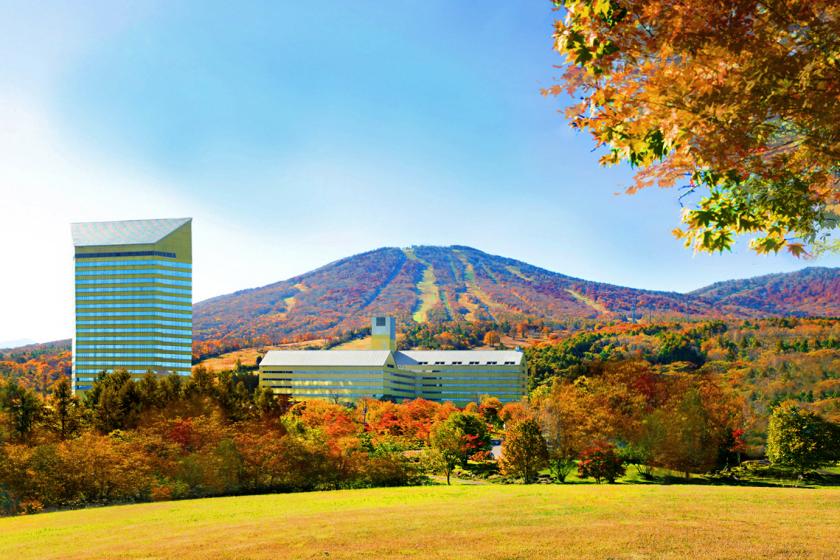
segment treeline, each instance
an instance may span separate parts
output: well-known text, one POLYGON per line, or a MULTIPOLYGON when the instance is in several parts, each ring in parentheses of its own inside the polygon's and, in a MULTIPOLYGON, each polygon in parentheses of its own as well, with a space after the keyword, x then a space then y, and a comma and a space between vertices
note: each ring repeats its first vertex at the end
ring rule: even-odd
MULTIPOLYGON (((57 384, 46 398, 12 381, 0 386, 0 509, 9 514, 89 505, 239 494, 421 484, 437 473, 449 480, 451 473, 532 482, 541 475, 562 483, 575 468, 579 477, 612 482, 631 465, 642 477, 652 479, 656 468, 687 474, 725 471, 738 465, 745 451, 743 402, 717 373, 665 372, 642 360, 608 362, 573 380, 557 377, 537 387, 528 402, 503 404, 490 396, 463 409, 420 399, 402 403, 366 400, 350 405, 321 401, 291 402, 259 388, 254 374, 228 372, 216 375, 197 367, 191 378, 149 375, 136 382, 125 371, 102 375, 82 400, 72 395, 66 379, 57 384), (496 461, 490 451, 494 437, 503 440, 501 457, 496 461)), ((801 474, 840 459, 840 427, 789 402, 773 409, 766 454, 775 463, 801 474)))
MULTIPOLYGON (((400 349, 431 349, 438 350, 469 349, 484 345, 496 346, 500 344, 500 337, 503 335, 515 338, 547 338, 569 327, 561 324, 529 320, 516 322, 506 321, 497 322, 487 321, 477 321, 473 322, 459 321, 416 323, 412 321, 400 326, 402 336, 400 340, 400 349)), ((579 320, 575 323, 584 323, 579 320)))
POLYGON ((72 367, 71 345, 69 339, 47 343, 30 345, 0 352, 0 379, 17 379, 22 384, 42 394, 46 394, 57 380, 70 375, 72 367))
POLYGON ((531 389, 536 390, 560 379, 572 382, 580 377, 596 377, 606 364, 628 360, 644 361, 655 373, 704 376, 717 375, 733 395, 744 402, 744 437, 750 457, 764 456, 770 413, 780 404, 791 401, 834 422, 840 421, 840 349, 836 346, 840 337, 840 321, 833 319, 780 318, 776 319, 737 321, 712 321, 645 325, 637 324, 614 324, 572 334, 558 341, 538 344, 525 350, 531 389))
POLYGON ((8 513, 97 504, 249 493, 417 484, 436 472, 448 476, 456 468, 531 480, 545 458, 558 476, 596 448, 622 450, 622 459, 689 472, 705 472, 729 463, 737 448, 738 407, 712 378, 678 377, 656 374, 643 362, 611 363, 598 376, 571 381, 559 380, 535 393, 530 403, 501 403, 491 396, 460 410, 450 403, 440 404, 420 399, 403 403, 367 400, 349 406, 323 401, 292 403, 259 388, 252 373, 211 374, 199 367, 190 378, 149 374, 135 382, 124 370, 100 376, 82 400, 72 395, 68 381, 62 380, 46 398, 11 381, 0 390, 0 507, 8 513), (497 465, 490 452, 492 438, 504 438, 503 459, 497 465), (536 445, 528 437, 526 422, 537 422, 536 445), (677 412, 685 421, 676 425, 668 419, 677 412))
POLYGON ((415 484, 423 477, 416 461, 404 451, 420 446, 435 421, 456 409, 427 402, 401 405, 398 414, 385 411, 389 403, 370 402, 363 411, 321 401, 292 404, 256 387, 256 376, 226 373, 213 375, 198 367, 191 378, 149 374, 136 383, 124 370, 101 376, 82 400, 73 395, 65 378, 46 399, 12 381, 0 388, 0 510, 6 513, 33 512, 48 508, 235 494, 415 484))

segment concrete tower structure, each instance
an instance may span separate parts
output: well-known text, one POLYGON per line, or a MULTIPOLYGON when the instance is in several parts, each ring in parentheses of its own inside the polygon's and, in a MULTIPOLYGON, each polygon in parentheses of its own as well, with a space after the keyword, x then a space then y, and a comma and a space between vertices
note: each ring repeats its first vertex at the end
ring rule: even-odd
POLYGON ((371 331, 372 337, 371 350, 379 350, 396 351, 396 337, 395 322, 392 317, 382 316, 376 316, 372 318, 371 331))

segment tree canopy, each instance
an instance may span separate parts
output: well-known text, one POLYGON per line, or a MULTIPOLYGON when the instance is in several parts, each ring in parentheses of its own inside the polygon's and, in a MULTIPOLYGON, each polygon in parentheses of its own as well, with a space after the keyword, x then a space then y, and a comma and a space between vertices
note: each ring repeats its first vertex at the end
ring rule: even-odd
POLYGON ((565 111, 574 128, 588 131, 607 151, 600 160, 604 166, 625 162, 638 169, 629 193, 653 185, 664 187, 680 186, 684 227, 673 232, 691 248, 709 252, 729 250, 738 234, 752 234, 751 248, 760 253, 788 251, 796 256, 839 246, 831 237, 838 227, 840 200, 840 4, 832 0, 555 0, 555 5, 565 16, 555 22, 555 48, 567 62, 560 83, 543 91, 554 96, 566 92, 577 100, 565 111))

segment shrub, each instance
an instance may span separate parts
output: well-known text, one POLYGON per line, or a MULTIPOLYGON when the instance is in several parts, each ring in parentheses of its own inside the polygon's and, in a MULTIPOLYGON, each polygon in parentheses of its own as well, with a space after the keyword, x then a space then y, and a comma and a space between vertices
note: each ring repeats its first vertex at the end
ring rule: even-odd
POLYGON ((802 409, 794 405, 781 405, 774 410, 769 422, 768 430, 767 451, 768 458, 774 465, 789 466, 801 475, 810 470, 834 463, 840 458, 840 426, 828 421, 813 413, 802 409))
POLYGON ((594 478, 598 484, 603 480, 606 480, 610 483, 614 483, 616 479, 625 473, 625 468, 621 457, 614 446, 607 442, 601 441, 588 448, 584 449, 581 453, 578 465, 578 473, 581 478, 594 478))

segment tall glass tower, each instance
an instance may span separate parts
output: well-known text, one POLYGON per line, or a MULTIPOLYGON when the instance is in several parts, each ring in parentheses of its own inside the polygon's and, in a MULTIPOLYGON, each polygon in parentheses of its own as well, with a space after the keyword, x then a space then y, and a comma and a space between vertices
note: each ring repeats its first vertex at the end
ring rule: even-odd
POLYGON ((191 218, 76 223, 71 225, 75 254, 75 336, 73 340, 73 391, 85 391, 91 388, 93 380, 100 372, 124 369, 138 378, 150 371, 161 374, 189 375, 191 370, 192 332, 192 273, 191 218))

